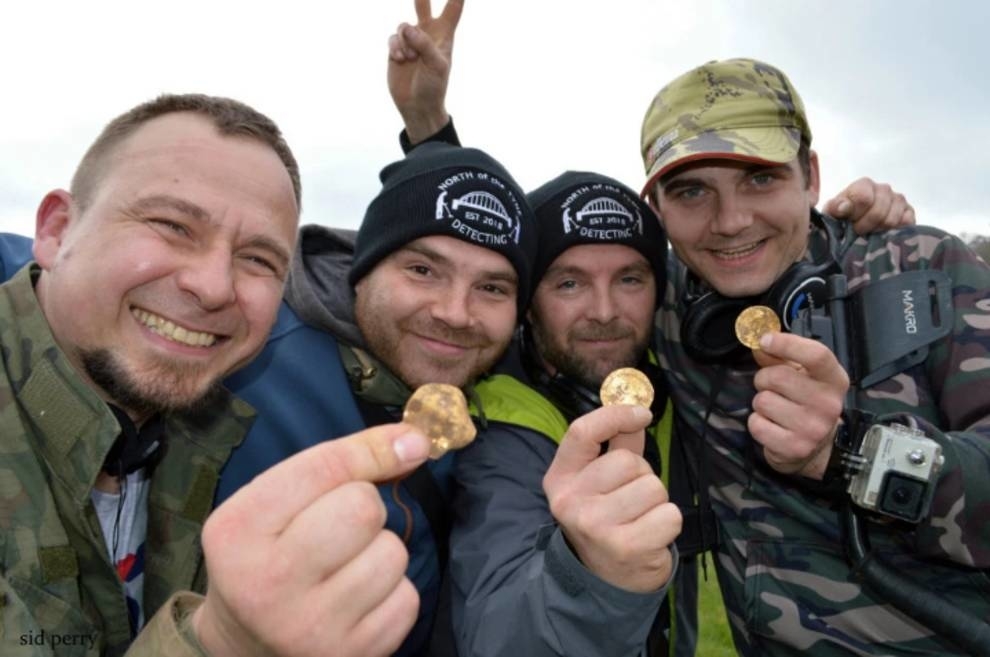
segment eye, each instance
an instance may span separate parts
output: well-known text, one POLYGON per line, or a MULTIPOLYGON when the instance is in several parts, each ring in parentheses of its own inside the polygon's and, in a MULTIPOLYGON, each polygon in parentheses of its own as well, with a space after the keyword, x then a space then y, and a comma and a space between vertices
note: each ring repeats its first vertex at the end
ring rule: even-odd
POLYGON ((620 282, 625 285, 641 285, 645 283, 645 278, 639 275, 633 275, 632 274, 621 277, 620 282))
POLYGON ((753 175, 752 179, 754 183, 760 185, 764 185, 772 182, 773 178, 771 174, 765 172, 761 172, 753 175))
POLYGON ((578 288, 578 282, 573 279, 566 279, 561 281, 556 285, 556 289, 563 290, 572 290, 578 288))
POLYGON ((175 233, 182 236, 189 236, 189 231, 186 226, 181 223, 168 219, 157 217, 149 218, 148 222, 164 229, 175 233))
POLYGON ((432 270, 428 266, 420 264, 413 264, 406 267, 407 271, 421 277, 427 277, 432 274, 432 270))
POLYGON ((487 283, 481 285, 479 289, 485 293, 497 296, 508 296, 510 292, 505 286, 493 283, 487 283))
POLYGON ((263 256, 255 254, 246 254, 241 256, 241 258, 255 266, 264 270, 268 273, 278 276, 282 275, 280 268, 271 260, 263 256))
POLYGON ((682 186, 676 186, 668 190, 665 195, 667 198, 671 198, 676 201, 685 202, 689 202, 696 201, 704 197, 706 193, 706 188, 701 185, 694 185, 686 184, 682 186))

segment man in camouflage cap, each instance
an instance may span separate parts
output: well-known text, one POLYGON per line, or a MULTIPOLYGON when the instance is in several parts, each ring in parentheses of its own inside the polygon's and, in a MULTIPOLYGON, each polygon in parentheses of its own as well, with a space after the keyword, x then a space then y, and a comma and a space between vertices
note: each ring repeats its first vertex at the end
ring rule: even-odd
POLYGON ((218 385, 222 377, 253 359, 264 344, 278 310, 296 236, 300 195, 298 168, 276 125, 238 101, 199 95, 166 95, 138 106, 112 121, 86 153, 68 190, 49 191, 38 208, 33 261, 0 288, 0 654, 7 655, 312 655, 333 647, 339 654, 384 655, 395 649, 415 621, 418 599, 403 573, 407 552, 397 537, 382 530, 378 492, 365 482, 396 478, 425 461, 429 442, 403 425, 384 425, 312 449, 263 473, 207 518, 221 466, 251 424, 253 412, 218 385), (181 590, 204 589, 208 565, 210 585, 205 597, 181 590))
POLYGON ((776 304, 776 294, 808 272, 842 271, 853 290, 903 271, 942 269, 952 279, 952 310, 948 334, 932 345, 925 362, 853 392, 854 406, 875 413, 879 424, 899 423, 920 430, 939 444, 946 461, 936 480, 931 513, 916 525, 868 514, 867 529, 875 553, 889 566, 955 606, 985 620, 990 617, 984 570, 990 566, 990 546, 982 511, 990 502, 990 395, 990 307, 986 302, 990 271, 960 240, 932 227, 905 227, 862 237, 847 235, 827 217, 813 213, 819 193, 819 165, 803 103, 783 71, 756 60, 736 59, 705 64, 675 79, 658 93, 645 116, 641 146, 647 177, 644 192, 660 215, 673 249, 669 279, 674 285, 658 314, 659 347, 689 458, 702 465, 720 527, 716 563, 737 649, 744 655, 846 654, 871 655, 959 655, 959 645, 897 608, 851 568, 844 555, 838 508, 846 503, 845 484, 834 475, 833 443, 851 380, 832 352, 820 342, 785 332, 763 336, 759 351, 739 355, 717 349, 731 339, 731 322, 719 324, 719 314, 755 303, 776 304))

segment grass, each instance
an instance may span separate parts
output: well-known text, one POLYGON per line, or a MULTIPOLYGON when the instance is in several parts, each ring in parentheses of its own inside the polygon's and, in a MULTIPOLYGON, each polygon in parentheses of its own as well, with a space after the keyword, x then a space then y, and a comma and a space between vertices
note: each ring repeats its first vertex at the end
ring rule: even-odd
POLYGON ((736 652, 733 646, 731 635, 714 568, 709 553, 708 557, 708 576, 706 582, 699 567, 699 635, 696 653, 697 657, 735 657, 736 652))

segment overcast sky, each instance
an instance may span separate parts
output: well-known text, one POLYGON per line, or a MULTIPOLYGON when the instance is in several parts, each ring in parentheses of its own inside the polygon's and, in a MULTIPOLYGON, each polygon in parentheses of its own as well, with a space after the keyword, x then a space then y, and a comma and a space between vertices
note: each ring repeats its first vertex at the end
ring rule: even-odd
MULTIPOLYGON (((448 105, 464 143, 491 151, 528 190, 566 169, 591 169, 614 176, 638 190, 643 180, 638 138, 643 113, 656 91, 673 77, 707 60, 741 56, 761 58, 785 70, 804 98, 822 165, 824 194, 831 195, 860 174, 889 182, 908 196, 923 222, 957 233, 990 234, 990 2, 906 0, 724 0, 467 0, 457 37, 448 105)), ((377 193, 379 168, 401 155, 396 138, 401 125, 385 87, 386 39, 401 20, 414 20, 413 0, 241 1, 111 1, 5 2, 0 12, 0 230, 31 234, 37 201, 51 188, 66 186, 84 149, 111 117, 159 93, 194 91, 236 97, 267 113, 280 124, 302 165, 304 222, 356 227, 368 202, 377 193)))

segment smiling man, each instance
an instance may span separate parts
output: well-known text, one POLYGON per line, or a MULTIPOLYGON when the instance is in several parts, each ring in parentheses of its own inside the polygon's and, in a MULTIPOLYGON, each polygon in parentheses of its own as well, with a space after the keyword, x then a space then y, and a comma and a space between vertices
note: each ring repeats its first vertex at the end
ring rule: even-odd
POLYGON ((390 426, 325 445, 265 473, 206 521, 221 467, 251 424, 253 410, 227 393, 219 382, 262 350, 278 310, 296 237, 300 191, 297 165, 274 122, 238 101, 199 95, 163 96, 135 108, 112 121, 81 160, 70 191, 50 191, 38 207, 33 261, 0 287, 0 537, 0 653, 39 656, 70 654, 191 656, 196 655, 313 654, 294 640, 303 608, 325 608, 329 621, 305 630, 314 642, 357 655, 386 654, 395 649, 415 621, 418 599, 404 572, 406 549, 378 520, 379 496, 367 482, 396 478, 425 460, 429 443, 407 427, 390 426), (349 538, 313 554, 315 524, 294 521, 316 504, 322 517, 345 511, 336 530, 349 538), (256 584, 267 573, 273 580, 263 586, 271 606, 286 615, 253 616, 256 584), (375 587, 334 586, 373 563, 375 587), (290 573, 265 567, 296 553, 290 573), (207 562, 210 585, 205 598, 182 590, 205 588, 207 562), (265 508, 264 525, 258 525, 258 508, 265 508))
POLYGON ((192 113, 171 113, 147 122, 113 147, 100 144, 87 155, 74 179, 73 192, 53 191, 41 202, 34 253, 41 270, 35 288, 41 308, 56 340, 74 366, 118 403, 136 423, 161 410, 182 410, 211 399, 223 376, 249 361, 263 345, 274 319, 294 242, 298 207, 287 171, 275 151, 260 140, 221 140, 209 118, 192 113))
MULTIPOLYGON (((485 424, 474 444, 457 454, 451 554, 452 623, 460 655, 506 655, 639 654, 649 646, 649 654, 694 654, 694 597, 686 597, 678 608, 677 652, 668 652, 670 609, 657 616, 679 559, 672 545, 681 528, 681 515, 661 481, 661 445, 670 443, 670 418, 665 387, 649 351, 659 290, 665 281, 666 239, 651 209, 633 191, 613 179, 595 173, 567 172, 528 194, 536 214, 540 249, 534 269, 535 289, 517 347, 501 366, 502 371, 476 385, 485 424), (652 408, 601 408, 598 390, 606 376, 618 367, 637 367, 650 374, 657 392, 652 408), (607 421, 617 423, 610 432, 602 429, 607 421)), ((687 578, 677 580, 687 591, 697 587, 687 578)))
MULTIPOLYGON (((703 64, 672 81, 656 95, 643 123, 642 153, 648 178, 644 190, 660 214, 674 253, 669 279, 675 284, 658 314, 658 346, 682 430, 678 435, 691 461, 706 471, 719 528, 716 566, 737 649, 744 655, 858 654, 863 655, 962 655, 959 642, 990 620, 984 573, 990 564, 990 549, 982 513, 990 498, 986 475, 990 454, 990 397, 985 393, 990 376, 990 310, 986 302, 990 269, 957 238, 932 227, 910 226, 859 237, 814 210, 819 194, 819 159, 811 147, 811 131, 804 105, 785 73, 768 64, 746 58, 703 64), (771 305, 785 323, 791 316, 790 294, 813 277, 844 273, 852 292, 901 272, 943 270, 951 280, 951 312, 939 319, 947 334, 919 352, 923 360, 875 382, 855 381, 823 343, 787 331, 765 336, 756 352, 738 346, 731 323, 742 308, 755 304, 771 305), (901 424, 924 434, 939 444, 946 463, 932 483, 935 493, 930 512, 915 525, 860 508, 874 550, 869 554, 941 598, 927 608, 973 615, 954 638, 915 610, 893 605, 884 588, 862 578, 858 566, 847 561, 842 507, 851 504, 841 472, 841 413, 846 403, 874 414, 877 427, 901 424)), ((891 317, 873 317, 850 334, 862 339, 884 329, 891 317)))
POLYGON ((101 655, 122 652, 151 615, 178 589, 193 587, 202 560, 196 544, 219 466, 249 426, 250 410, 221 389, 220 380, 262 349, 275 316, 294 243, 299 209, 299 169, 272 121, 234 100, 190 95, 160 97, 113 120, 82 158, 69 191, 54 190, 39 205, 33 253, 36 259, 2 288, 3 390, 4 479, 12 507, 5 534, 18 536, 17 549, 3 557, 9 587, 3 612, 6 641, 20 630, 99 637, 101 655), (60 599, 57 616, 45 614, 32 585, 60 599), (17 490, 27 491, 34 504, 15 502, 17 490), (207 488, 195 491, 189 474, 195 474, 207 488), (185 505, 189 511, 177 517, 175 505, 185 505))

